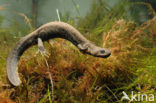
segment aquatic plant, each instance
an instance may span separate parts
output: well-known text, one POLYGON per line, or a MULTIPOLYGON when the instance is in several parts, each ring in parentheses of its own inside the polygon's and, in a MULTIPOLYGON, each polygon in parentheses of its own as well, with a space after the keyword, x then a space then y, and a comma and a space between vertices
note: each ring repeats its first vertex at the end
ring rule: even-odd
MULTIPOLYGON (((140 25, 138 23, 128 19, 128 18, 125 14, 125 7, 124 3, 118 4, 113 8, 109 8, 109 6, 105 6, 108 8, 100 7, 100 4, 96 3, 94 9, 91 9, 91 13, 88 13, 88 16, 80 19, 77 24, 77 28, 84 33, 84 37, 85 36, 96 44, 105 47, 109 48, 112 52, 112 56, 110 58, 104 59, 95 58, 91 56, 82 54, 70 43, 61 39, 57 39, 51 42, 52 45, 48 45, 48 43, 45 43, 45 48, 50 55, 46 59, 48 63, 50 72, 52 76, 54 84, 54 100, 51 99, 52 96, 51 91, 52 91, 50 78, 48 74, 48 69, 45 61, 40 54, 36 54, 37 47, 33 47, 26 51, 22 57, 19 64, 19 69, 20 75, 22 79, 22 85, 17 88, 11 86, 8 82, 6 78, 5 69, 5 62, 8 52, 13 45, 12 42, 17 41, 11 41, 13 37, 6 37, 2 34, 9 34, 8 29, 0 30, 0 41, 5 41, 5 38, 10 38, 5 42, 1 42, 1 50, 0 56, 2 56, 0 67, 2 67, 1 71, 0 80, 2 82, 0 91, 2 95, 2 99, 9 100, 16 102, 45 103, 53 102, 56 103, 118 103, 123 95, 122 92, 124 91, 130 96, 131 91, 156 94, 155 90, 156 86, 155 68, 156 66, 155 62, 156 58, 155 56, 156 50, 155 46, 156 42, 156 30, 155 32, 156 19, 155 17, 140 25), (6 47, 9 47, 7 51, 4 51, 6 47), (101 15, 99 19, 97 19, 99 15, 101 15), (103 10, 105 12, 103 15, 103 10), (90 15, 93 13, 95 15, 90 15), (108 15, 104 15, 105 13, 108 15), (5 94, 5 98, 3 98, 5 94)), ((75 21, 70 22, 70 18, 68 14, 66 20, 70 23, 76 25, 75 21)))

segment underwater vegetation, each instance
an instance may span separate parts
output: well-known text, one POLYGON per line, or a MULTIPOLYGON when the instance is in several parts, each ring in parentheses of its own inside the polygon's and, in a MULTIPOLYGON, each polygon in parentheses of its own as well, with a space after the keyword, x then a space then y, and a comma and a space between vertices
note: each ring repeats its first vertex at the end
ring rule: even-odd
MULTIPOLYGON (((0 27, 0 32, 0 99, 0 103, 128 103, 134 103, 138 101, 127 100, 121 102, 121 98, 123 95, 123 91, 126 92, 129 97, 131 97, 131 91, 137 93, 139 92, 143 94, 153 94, 156 96, 156 48, 156 22, 155 11, 151 7, 148 11, 152 13, 152 18, 143 23, 137 22, 129 18, 127 14, 128 8, 129 5, 133 5, 129 1, 121 2, 117 3, 114 7, 110 7, 102 0, 94 1, 89 13, 84 17, 79 17, 75 19, 70 17, 71 14, 61 15, 61 20, 70 24, 77 28, 82 34, 91 41, 100 46, 109 48, 113 54, 107 59, 93 57, 87 54, 83 54, 73 45, 69 42, 65 40, 61 39, 56 39, 49 42, 44 42, 45 46, 48 56, 46 57, 37 52, 38 50, 37 46, 34 46, 27 50, 21 58, 18 66, 20 75, 20 79, 22 80, 22 84, 18 87, 14 87, 8 82, 6 74, 6 60, 9 52, 14 45, 19 39, 20 34, 27 34, 33 30, 29 19, 23 14, 20 16, 25 18, 26 23, 27 27, 26 29, 15 21, 9 28, 0 27)), ((5 19, 0 16, 0 23, 5 19)), ((149 103, 146 101, 140 101, 142 102, 149 103)), ((147 3, 143 4, 151 5, 147 3)))

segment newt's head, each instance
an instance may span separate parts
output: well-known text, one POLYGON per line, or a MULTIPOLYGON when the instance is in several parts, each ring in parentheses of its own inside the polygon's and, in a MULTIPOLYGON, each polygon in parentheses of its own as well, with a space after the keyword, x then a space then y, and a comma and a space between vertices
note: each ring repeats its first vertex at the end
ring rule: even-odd
POLYGON ((91 55, 97 57, 106 58, 110 56, 111 54, 111 53, 108 49, 99 47, 94 45, 90 43, 87 43, 83 44, 78 44, 78 48, 83 52, 91 55))

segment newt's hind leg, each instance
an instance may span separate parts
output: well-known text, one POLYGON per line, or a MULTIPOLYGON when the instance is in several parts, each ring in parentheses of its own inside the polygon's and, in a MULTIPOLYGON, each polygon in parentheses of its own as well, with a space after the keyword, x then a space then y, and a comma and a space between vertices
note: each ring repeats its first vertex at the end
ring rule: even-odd
POLYGON ((38 38, 38 50, 41 54, 42 55, 46 56, 47 58, 48 56, 48 54, 47 54, 43 44, 43 40, 42 42, 41 38, 38 38))
MULTIPOLYGON (((54 99, 54 85, 52 75, 50 71, 49 65, 47 59, 44 57, 43 57, 46 63, 47 69, 48 67, 48 72, 47 72, 49 76, 51 84, 52 91, 51 92, 52 99, 54 99)), ((48 57, 48 55, 45 50, 43 44, 43 40, 42 42, 41 38, 38 38, 38 49, 41 54, 42 55, 48 57)), ((52 45, 51 43, 50 45, 52 45)), ((48 40, 48 42, 49 42, 49 41, 48 40)))

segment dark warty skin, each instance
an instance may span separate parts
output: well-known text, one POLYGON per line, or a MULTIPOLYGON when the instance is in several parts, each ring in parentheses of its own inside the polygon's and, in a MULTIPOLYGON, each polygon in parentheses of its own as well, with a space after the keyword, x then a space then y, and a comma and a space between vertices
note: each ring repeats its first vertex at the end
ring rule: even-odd
POLYGON ((73 44, 81 51, 90 55, 97 57, 106 58, 110 56, 111 54, 111 52, 105 48, 101 48, 93 44, 83 36, 80 32, 70 25, 66 23, 62 22, 51 22, 42 26, 33 32, 21 39, 15 46, 10 53, 7 60, 7 66, 6 64, 7 74, 8 78, 12 85, 13 84, 14 86, 18 86, 20 85, 20 81, 19 76, 17 71, 18 71, 17 67, 20 57, 24 52, 29 47, 38 43, 38 41, 46 41, 50 39, 57 38, 61 38, 65 39, 69 41, 73 44))

